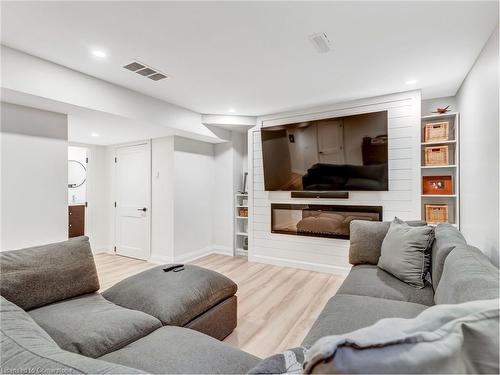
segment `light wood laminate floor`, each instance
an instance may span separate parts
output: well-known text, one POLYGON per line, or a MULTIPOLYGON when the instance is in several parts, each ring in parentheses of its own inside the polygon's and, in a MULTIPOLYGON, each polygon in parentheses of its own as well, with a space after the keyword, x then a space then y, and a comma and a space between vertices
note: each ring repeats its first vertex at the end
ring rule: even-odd
MULTIPOLYGON (((222 273, 238 284, 238 325, 234 332, 223 341, 262 358, 290 348, 299 346, 329 298, 335 294, 343 280, 343 276, 275 266, 260 263, 248 262, 247 257, 233 257, 213 254, 193 261, 190 263, 222 273)), ((111 254, 102 253, 94 256, 101 284, 101 291, 113 285, 124 278, 157 265, 156 264, 111 254)))

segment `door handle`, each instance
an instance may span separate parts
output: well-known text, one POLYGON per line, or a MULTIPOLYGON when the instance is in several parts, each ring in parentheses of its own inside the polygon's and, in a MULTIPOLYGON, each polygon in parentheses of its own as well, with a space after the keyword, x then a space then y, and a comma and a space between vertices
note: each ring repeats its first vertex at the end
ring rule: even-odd
POLYGON ((146 212, 147 210, 147 209, 145 206, 144 208, 140 208, 136 210, 146 212))

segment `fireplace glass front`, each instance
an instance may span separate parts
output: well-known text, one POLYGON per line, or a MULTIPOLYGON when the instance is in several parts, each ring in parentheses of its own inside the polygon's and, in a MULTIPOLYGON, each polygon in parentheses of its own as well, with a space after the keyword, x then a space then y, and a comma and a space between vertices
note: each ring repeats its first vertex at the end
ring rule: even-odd
POLYGON ((271 229, 272 233, 333 238, 350 239, 349 227, 352 220, 382 221, 382 206, 361 206, 339 205, 297 204, 271 204, 271 229))

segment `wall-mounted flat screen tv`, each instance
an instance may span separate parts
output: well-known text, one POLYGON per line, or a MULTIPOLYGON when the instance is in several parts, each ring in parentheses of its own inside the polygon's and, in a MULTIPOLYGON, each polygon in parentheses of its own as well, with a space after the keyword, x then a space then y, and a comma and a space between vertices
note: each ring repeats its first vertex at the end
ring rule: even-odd
POLYGON ((267 127, 261 129, 265 191, 388 191, 388 128, 387 111, 377 112, 267 127))

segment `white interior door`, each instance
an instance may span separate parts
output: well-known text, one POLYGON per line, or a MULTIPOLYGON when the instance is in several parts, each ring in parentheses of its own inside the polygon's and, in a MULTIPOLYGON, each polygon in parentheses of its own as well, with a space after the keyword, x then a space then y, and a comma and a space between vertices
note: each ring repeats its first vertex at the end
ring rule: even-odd
POLYGON ((318 136, 318 147, 319 159, 321 163, 340 164, 344 164, 343 128, 342 120, 324 120, 319 122, 317 126, 318 136))
POLYGON ((115 169, 116 173, 115 188, 115 238, 116 254, 142 259, 150 258, 150 212, 151 190, 151 160, 150 143, 120 147, 116 149, 115 169))

